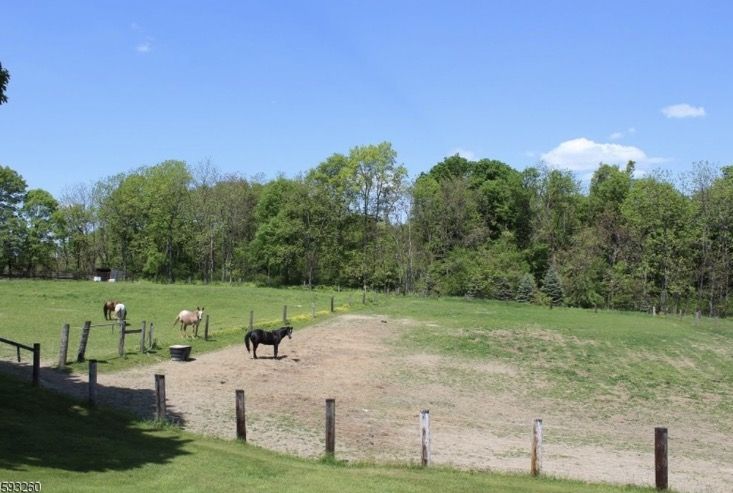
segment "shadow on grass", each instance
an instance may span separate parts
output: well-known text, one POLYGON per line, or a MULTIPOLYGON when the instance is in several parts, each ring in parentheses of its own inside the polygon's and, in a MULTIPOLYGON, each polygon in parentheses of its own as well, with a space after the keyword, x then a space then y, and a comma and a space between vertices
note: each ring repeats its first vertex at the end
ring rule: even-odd
MULTIPOLYGON (((88 386, 67 373, 43 368, 41 374, 42 386, 61 391, 58 385, 63 379, 64 391, 77 399, 32 387, 25 373, 30 369, 5 361, 0 361, 0 437, 0 470, 26 470, 30 467, 52 468, 80 472, 84 472, 133 469, 150 463, 163 464, 171 461, 174 457, 189 453, 182 449, 189 441, 173 436, 162 427, 151 422, 146 424, 133 415, 102 408, 89 408, 85 403, 88 386), (78 393, 85 396, 80 399, 78 393)), ((154 403, 154 391, 146 389, 124 389, 98 386, 98 401, 106 406, 108 397, 113 394, 115 399, 154 403)), ((152 412, 146 416, 141 416, 144 420, 152 418, 152 412)), ((168 413, 174 421, 181 417, 168 413)))

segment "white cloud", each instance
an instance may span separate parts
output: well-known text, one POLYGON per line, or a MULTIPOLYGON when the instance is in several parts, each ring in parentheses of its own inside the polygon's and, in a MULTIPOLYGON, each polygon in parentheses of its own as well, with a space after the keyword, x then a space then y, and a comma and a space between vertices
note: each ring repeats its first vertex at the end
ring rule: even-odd
POLYGON ((704 107, 698 107, 692 106, 686 103, 682 103, 664 107, 661 111, 668 118, 691 118, 704 117, 706 114, 704 107))
POLYGON ((656 164, 664 162, 665 158, 650 157, 642 150, 637 147, 610 143, 598 143, 586 138, 577 138, 560 143, 557 147, 541 155, 541 159, 550 166, 578 172, 586 172, 595 170, 600 163, 621 165, 625 165, 630 159, 641 164, 656 164))
POLYGON ((617 131, 610 134, 609 139, 612 140, 619 140, 623 138, 627 135, 635 134, 636 130, 634 127, 630 127, 625 131, 617 131))
POLYGON ((448 154, 451 155, 455 155, 457 154, 462 157, 470 161, 475 161, 476 159, 476 155, 473 151, 467 150, 460 148, 455 148, 448 154))
POLYGON ((150 52, 152 48, 152 45, 150 41, 144 41, 146 42, 139 43, 136 47, 136 52, 144 54, 150 52))

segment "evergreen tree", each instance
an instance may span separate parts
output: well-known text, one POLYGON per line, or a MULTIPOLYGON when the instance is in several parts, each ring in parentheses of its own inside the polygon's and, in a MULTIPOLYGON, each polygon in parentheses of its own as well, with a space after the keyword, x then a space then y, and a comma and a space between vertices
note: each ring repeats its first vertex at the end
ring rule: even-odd
POLYGON ((530 273, 526 273, 520 280, 519 285, 517 289, 517 295, 515 299, 519 302, 531 303, 533 301, 536 288, 534 277, 530 273))
POLYGON ((563 304, 564 294, 562 286, 558 275, 556 271, 552 266, 547 271, 543 279, 541 290, 547 297, 550 303, 550 307, 562 305, 563 304))

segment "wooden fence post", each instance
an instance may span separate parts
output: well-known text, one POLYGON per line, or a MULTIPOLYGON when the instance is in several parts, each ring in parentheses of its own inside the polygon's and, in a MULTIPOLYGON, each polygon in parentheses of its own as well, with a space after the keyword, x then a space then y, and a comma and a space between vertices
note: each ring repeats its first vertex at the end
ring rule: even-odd
POLYGON ((209 327, 209 316, 207 313, 205 321, 205 330, 204 337, 205 341, 208 341, 209 327))
POLYGON ((664 490, 668 489, 668 445, 667 447, 668 432, 667 428, 661 427, 655 427, 655 477, 656 489, 660 490, 664 490))
POLYGON ((154 337, 154 325, 152 321, 150 322, 148 333, 148 346, 151 350, 154 349, 155 342, 154 337))
POLYGON ((39 385, 40 369, 40 343, 33 343, 33 360, 32 381, 32 385, 37 387, 39 385))
POLYGON ((96 397, 97 391, 96 387, 97 383, 97 360, 91 359, 93 360, 89 360, 89 367, 88 390, 88 400, 89 406, 96 406, 96 397))
POLYGON ((325 451, 327 455, 333 457, 335 454, 335 399, 326 399, 325 422, 325 451))
POLYGON ((68 344, 70 327, 69 324, 64 324, 62 328, 61 333, 60 345, 59 354, 58 367, 62 369, 65 368, 66 364, 68 349, 68 344))
POLYGON ((90 330, 91 321, 85 321, 82 330, 78 352, 77 358, 77 362, 85 362, 85 353, 89 336, 90 330))
POLYGON ((333 313, 334 311, 334 296, 331 296, 330 301, 330 312, 333 313))
POLYGON ((421 466, 429 466, 431 462, 431 448, 430 425, 430 415, 428 409, 420 410, 421 449, 421 466))
POLYGON ((287 305, 283 305, 283 313, 282 317, 283 321, 283 325, 287 325, 287 305))
POLYGON ((316 309, 315 302, 311 303, 312 318, 316 318, 316 309))
POLYGON ((143 320, 141 326, 140 347, 140 352, 141 354, 145 353, 145 348, 146 326, 146 322, 147 321, 143 320))
POLYGON ((167 417, 166 404, 165 381, 165 376, 161 374, 155 374, 156 405, 156 420, 161 422, 166 421, 167 417))
POLYGON ((254 311, 252 310, 250 310, 249 317, 249 329, 247 330, 251 331, 253 330, 254 318, 254 311))
POLYGON ((367 290, 366 285, 363 290, 362 297, 362 304, 366 304, 366 300, 367 290))
POLYGON ((125 320, 120 320, 120 328, 118 342, 118 354, 121 358, 125 356, 125 336, 126 324, 125 320))
POLYGON ((245 395, 244 390, 236 390, 235 393, 236 421, 236 431, 237 439, 247 442, 246 433, 245 408, 245 395))
POLYGON ((537 417, 534 421, 532 440, 531 457, 531 475, 534 476, 541 474, 542 460, 542 419, 537 417))

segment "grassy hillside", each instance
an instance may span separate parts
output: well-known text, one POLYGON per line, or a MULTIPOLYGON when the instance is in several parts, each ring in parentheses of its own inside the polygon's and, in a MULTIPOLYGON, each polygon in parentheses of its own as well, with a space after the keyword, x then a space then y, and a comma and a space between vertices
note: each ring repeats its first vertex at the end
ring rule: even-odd
POLYGON ((0 479, 4 481, 40 481, 45 492, 125 491, 190 492, 210 491, 315 492, 424 492, 469 491, 560 493, 590 492, 595 493, 644 492, 651 489, 589 484, 523 476, 481 473, 432 468, 331 464, 297 459, 239 443, 201 438, 170 428, 161 429, 153 424, 137 422, 124 415, 96 409, 91 410, 66 398, 34 388, 0 374, 0 437, 0 479))
MULTIPOLYGON (((692 405, 722 417, 733 413, 733 321, 707 318, 696 322, 692 317, 658 316, 636 313, 557 308, 553 309, 525 304, 455 299, 420 299, 396 298, 371 309, 390 316, 415 319, 422 322, 402 338, 406 350, 430 351, 468 358, 501 361, 519 368, 526 377, 525 386, 516 390, 573 401, 603 400, 604 404, 597 412, 609 414, 637 402, 644 408, 663 403, 692 405)), ((733 430, 733 422, 726 418, 719 423, 727 431, 733 430)))

